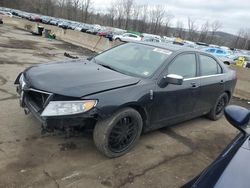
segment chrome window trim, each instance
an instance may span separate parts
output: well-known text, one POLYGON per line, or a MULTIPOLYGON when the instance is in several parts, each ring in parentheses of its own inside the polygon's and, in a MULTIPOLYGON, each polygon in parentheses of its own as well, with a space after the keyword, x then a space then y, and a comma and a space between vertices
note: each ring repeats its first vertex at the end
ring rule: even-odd
POLYGON ((192 80, 204 78, 214 77, 223 75, 225 74, 215 74, 213 75, 208 75, 196 77, 189 78, 185 78, 184 81, 192 80))

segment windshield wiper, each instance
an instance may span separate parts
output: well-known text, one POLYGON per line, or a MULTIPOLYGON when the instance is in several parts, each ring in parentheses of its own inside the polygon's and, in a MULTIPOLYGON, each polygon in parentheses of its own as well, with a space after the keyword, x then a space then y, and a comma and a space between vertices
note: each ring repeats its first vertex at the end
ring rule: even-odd
POLYGON ((110 65, 102 64, 101 64, 97 63, 100 65, 111 70, 118 72, 121 72, 119 71, 118 70, 114 68, 109 66, 110 65))
POLYGON ((120 73, 125 74, 121 71, 120 71, 117 69, 105 64, 99 63, 96 61, 95 57, 91 58, 94 60, 94 64, 95 63, 109 69, 120 73))

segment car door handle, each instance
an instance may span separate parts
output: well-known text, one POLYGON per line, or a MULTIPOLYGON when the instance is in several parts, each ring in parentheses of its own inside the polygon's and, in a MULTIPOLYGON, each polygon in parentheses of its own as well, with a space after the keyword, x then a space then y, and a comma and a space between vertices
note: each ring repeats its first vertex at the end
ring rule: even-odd
POLYGON ((222 80, 221 79, 220 84, 223 84, 224 82, 224 80, 222 80))
POLYGON ((191 85, 192 88, 197 88, 198 87, 195 82, 192 82, 191 85))

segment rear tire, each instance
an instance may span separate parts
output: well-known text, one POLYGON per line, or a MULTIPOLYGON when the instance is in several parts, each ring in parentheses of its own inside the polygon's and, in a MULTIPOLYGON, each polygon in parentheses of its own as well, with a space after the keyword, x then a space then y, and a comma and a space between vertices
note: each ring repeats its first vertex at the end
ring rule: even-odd
POLYGON ((227 93, 223 93, 223 94, 219 96, 219 97, 216 101, 215 105, 214 106, 211 110, 208 115, 208 118, 215 121, 216 120, 220 119, 223 115, 224 113, 224 109, 228 103, 229 101, 229 97, 227 93))
POLYGON ((93 136, 94 138, 94 142, 98 150, 106 156, 110 158, 118 157, 125 154, 133 148, 139 138, 142 131, 143 123, 140 113, 132 108, 125 108, 120 110, 109 118, 98 122, 95 127, 93 136))

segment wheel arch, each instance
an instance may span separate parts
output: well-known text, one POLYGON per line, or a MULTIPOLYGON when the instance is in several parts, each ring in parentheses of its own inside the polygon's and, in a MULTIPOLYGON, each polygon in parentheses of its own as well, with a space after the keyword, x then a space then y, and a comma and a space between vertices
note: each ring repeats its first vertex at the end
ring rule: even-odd
POLYGON ((228 90, 227 90, 224 92, 228 95, 229 101, 231 99, 232 95, 230 91, 228 90))
POLYGON ((131 102, 133 103, 127 103, 120 106, 117 110, 119 110, 123 108, 129 107, 135 109, 137 111, 138 111, 142 118, 143 122, 143 129, 147 126, 149 125, 149 117, 148 113, 144 107, 139 104, 135 102, 131 102))

